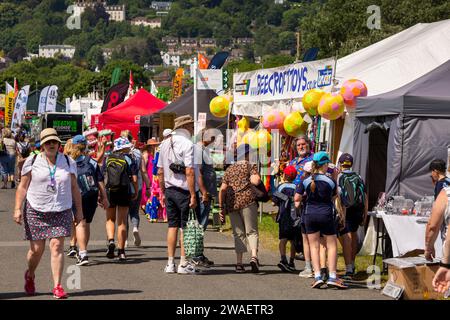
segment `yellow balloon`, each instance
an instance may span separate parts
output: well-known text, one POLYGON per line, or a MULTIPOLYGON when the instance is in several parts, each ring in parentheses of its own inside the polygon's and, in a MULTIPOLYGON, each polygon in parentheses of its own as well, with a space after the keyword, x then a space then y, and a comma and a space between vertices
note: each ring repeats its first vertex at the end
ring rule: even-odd
POLYGON ((249 144, 252 148, 257 149, 258 147, 258 138, 256 132, 253 130, 249 130, 245 135, 242 140, 242 143, 249 144))
POLYGON ((344 100, 341 94, 331 93, 326 93, 321 99, 319 104, 318 111, 319 114, 326 119, 331 120, 335 120, 339 118, 344 112, 345 105, 344 100))
POLYGON ((245 132, 245 131, 249 129, 250 125, 250 122, 247 117, 243 117, 243 118, 239 120, 237 124, 239 129, 245 132))
POLYGON ((270 149, 271 143, 271 134, 266 130, 259 130, 257 133, 258 148, 270 149))
POLYGON ((308 113, 308 114, 312 116, 316 116, 318 113, 317 109, 319 104, 322 97, 325 93, 323 90, 319 89, 312 89, 307 91, 304 95, 302 99, 302 103, 304 108, 308 113))
POLYGON ((213 98, 210 103, 210 112, 216 117, 222 118, 227 116, 229 111, 229 100, 222 96, 218 96, 214 98, 213 98))
POLYGON ((297 111, 293 112, 286 117, 283 124, 285 130, 287 134, 291 136, 296 137, 302 134, 305 134, 308 127, 308 123, 304 121, 302 115, 297 111))

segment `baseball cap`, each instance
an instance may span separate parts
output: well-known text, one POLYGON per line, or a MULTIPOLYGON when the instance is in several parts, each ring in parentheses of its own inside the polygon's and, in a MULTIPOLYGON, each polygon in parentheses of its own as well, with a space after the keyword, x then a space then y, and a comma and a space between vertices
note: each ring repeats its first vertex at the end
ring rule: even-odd
POLYGON ((86 138, 82 135, 77 135, 72 139, 72 143, 75 144, 87 144, 87 142, 86 138))
POLYGON ((295 167, 295 166, 290 165, 292 166, 287 166, 283 171, 284 174, 287 180, 293 181, 296 177, 297 175, 297 171, 295 167))
POLYGON ((329 158, 329 156, 326 152, 322 151, 319 152, 314 154, 313 159, 313 161, 317 163, 320 167, 321 166, 327 163, 331 162, 329 158))
POLYGON ((165 129, 163 132, 163 137, 165 138, 169 136, 170 135, 174 134, 175 133, 171 130, 173 129, 165 129))
POLYGON ((342 165, 350 167, 353 165, 353 157, 348 153, 343 153, 339 158, 339 163, 342 165))

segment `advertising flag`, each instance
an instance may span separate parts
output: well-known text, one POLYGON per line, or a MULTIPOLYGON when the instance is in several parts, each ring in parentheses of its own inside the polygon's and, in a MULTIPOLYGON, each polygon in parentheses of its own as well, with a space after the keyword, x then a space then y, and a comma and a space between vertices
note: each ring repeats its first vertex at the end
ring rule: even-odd
POLYGON ((176 72, 176 74, 173 80, 173 86, 172 101, 173 101, 180 96, 181 96, 182 92, 182 79, 184 75, 184 70, 183 68, 179 68, 176 72))
POLYGON ((55 85, 51 85, 48 91, 48 95, 46 107, 45 111, 48 112, 55 112, 56 110, 57 99, 58 93, 58 87, 55 85))
POLYGON ((18 79, 14 78, 14 96, 16 99, 19 90, 18 89, 18 85, 17 80, 18 79))
POLYGON ((199 69, 208 69, 209 63, 210 63, 208 59, 200 53, 198 53, 198 65, 199 69))
POLYGON ((134 94, 134 82, 132 72, 130 69, 129 84, 128 95, 131 96, 134 94))
POLYGON ((128 88, 128 84, 126 83, 120 83, 110 88, 104 101, 102 107, 101 111, 102 113, 113 108, 124 101, 127 94, 128 88))
POLYGON ((152 79, 151 82, 151 89, 150 93, 156 97, 158 94, 158 90, 154 82, 153 81, 152 79))
POLYGON ((223 52, 218 52, 211 60, 210 65, 209 63, 208 69, 221 69, 225 63, 229 55, 229 53, 227 52, 221 51, 223 52))
POLYGON ((28 85, 26 86, 25 86, 19 91, 15 101, 14 111, 13 113, 11 125, 11 129, 18 127, 22 124, 22 121, 26 111, 26 107, 28 99, 29 92, 30 86, 28 85))
POLYGON ((12 119, 14 108, 14 88, 6 82, 6 86, 5 105, 5 113, 4 117, 5 123, 5 128, 10 128, 11 126, 12 119))

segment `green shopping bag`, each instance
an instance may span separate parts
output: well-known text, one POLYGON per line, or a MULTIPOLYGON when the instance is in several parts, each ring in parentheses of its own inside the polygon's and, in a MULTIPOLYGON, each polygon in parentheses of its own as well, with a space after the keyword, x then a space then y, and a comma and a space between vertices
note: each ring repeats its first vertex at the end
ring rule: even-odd
POLYGON ((195 257, 199 256, 203 254, 204 246, 203 247, 204 239, 204 231, 203 227, 197 220, 195 212, 193 209, 190 209, 188 221, 185 228, 183 228, 183 243, 185 251, 185 255, 188 257, 195 257))

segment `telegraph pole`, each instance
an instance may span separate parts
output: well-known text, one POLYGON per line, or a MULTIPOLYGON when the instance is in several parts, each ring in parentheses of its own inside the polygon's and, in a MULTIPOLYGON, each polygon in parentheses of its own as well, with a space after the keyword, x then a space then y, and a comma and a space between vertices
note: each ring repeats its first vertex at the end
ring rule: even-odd
POLYGON ((298 32, 296 32, 297 48, 296 59, 297 63, 300 59, 301 43, 300 45, 301 35, 299 30, 298 32))

